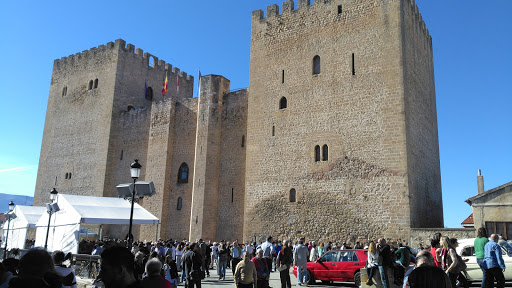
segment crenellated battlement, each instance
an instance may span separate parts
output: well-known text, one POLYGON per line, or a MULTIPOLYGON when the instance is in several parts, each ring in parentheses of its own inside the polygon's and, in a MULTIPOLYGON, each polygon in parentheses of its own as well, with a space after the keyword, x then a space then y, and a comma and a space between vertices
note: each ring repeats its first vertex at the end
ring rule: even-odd
MULTIPOLYGON (((298 0, 298 8, 295 8, 293 0, 287 0, 282 3, 282 11, 279 10, 279 5, 275 4, 267 6, 265 14, 263 10, 256 10, 252 12, 252 21, 253 25, 257 24, 261 25, 265 24, 272 25, 276 23, 283 24, 282 16, 291 15, 304 15, 304 12, 311 12, 312 14, 319 9, 325 9, 326 5, 331 11, 335 11, 343 6, 344 1, 328 0, 316 0, 312 5, 310 0, 298 0)), ((411 14, 415 20, 418 30, 424 33, 426 41, 431 45, 431 37, 423 19, 415 2, 415 0, 396 0, 400 1, 404 9, 411 9, 411 14)), ((382 0, 390 3, 393 0, 382 0)), ((374 3, 369 3, 369 5, 378 5, 374 3)))
POLYGON ((105 45, 101 45, 97 47, 94 47, 88 50, 83 51, 69 56, 54 60, 54 68, 60 68, 64 67, 69 64, 74 64, 74 63, 94 58, 94 57, 105 52, 114 50, 115 42, 109 42, 105 45))
POLYGON ((158 57, 148 52, 144 52, 142 48, 137 48, 132 44, 126 44, 126 41, 122 39, 118 39, 113 42, 109 42, 105 45, 101 45, 66 57, 63 57, 54 61, 54 69, 63 69, 69 65, 74 65, 84 61, 88 61, 96 57, 104 57, 106 52, 118 51, 121 53, 130 54, 138 58, 146 65, 151 68, 168 71, 167 73, 173 73, 175 78, 177 73, 179 73, 180 80, 185 81, 193 81, 193 77, 182 71, 178 68, 171 65, 162 60, 158 59, 158 57), (152 60, 151 66, 150 64, 150 60, 152 60))
POLYGON ((294 13, 309 9, 313 9, 318 6, 323 5, 327 5, 331 4, 332 0, 316 0, 312 5, 310 0, 299 0, 298 3, 299 8, 295 9, 293 0, 287 0, 282 3, 283 10, 281 15, 280 13, 278 4, 274 4, 267 6, 266 13, 266 18, 262 9, 256 10, 252 12, 253 23, 256 21, 260 23, 264 23, 264 20, 274 18, 284 14, 294 13))

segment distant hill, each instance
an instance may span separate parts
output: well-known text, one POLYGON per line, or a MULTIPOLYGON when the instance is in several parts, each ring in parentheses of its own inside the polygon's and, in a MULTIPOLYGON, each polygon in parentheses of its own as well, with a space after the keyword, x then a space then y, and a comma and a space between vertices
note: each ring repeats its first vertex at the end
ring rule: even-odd
POLYGON ((30 206, 33 204, 33 197, 28 196, 16 195, 6 194, 0 193, 0 212, 3 212, 8 210, 8 205, 10 201, 13 201, 15 205, 19 205, 30 206))

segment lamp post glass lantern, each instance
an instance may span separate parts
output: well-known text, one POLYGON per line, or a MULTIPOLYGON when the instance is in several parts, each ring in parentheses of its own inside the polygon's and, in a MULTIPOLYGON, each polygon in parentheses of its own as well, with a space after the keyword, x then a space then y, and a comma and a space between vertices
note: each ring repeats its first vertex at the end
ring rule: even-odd
POLYGON ((51 202, 54 202, 57 198, 58 192, 54 187, 50 193, 50 198, 51 202))
POLYGON ((5 260, 7 255, 7 247, 9 231, 10 221, 12 217, 15 205, 13 201, 10 201, 9 205, 8 203, 9 209, 9 211, 6 215, 8 219, 7 231, 5 239, 5 243, 3 256, 3 260, 5 260))
POLYGON ((137 162, 140 160, 136 159, 135 159, 133 163, 131 163, 130 168, 131 177, 135 180, 134 181, 139 178, 140 174, 140 173, 142 166, 140 163, 137 162))

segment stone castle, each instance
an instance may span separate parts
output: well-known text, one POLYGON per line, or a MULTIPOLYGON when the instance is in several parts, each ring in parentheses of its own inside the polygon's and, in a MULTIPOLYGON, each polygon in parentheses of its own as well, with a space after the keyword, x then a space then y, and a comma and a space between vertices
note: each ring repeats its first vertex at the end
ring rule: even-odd
MULTIPOLYGON (((153 180, 158 194, 139 202, 162 221, 158 227, 142 225, 135 230, 135 239, 173 238, 178 239, 230 239, 259 240, 269 234, 277 238, 339 239, 356 240, 372 239, 383 236, 393 239, 408 239, 412 228, 443 227, 442 200, 433 62, 432 40, 413 0, 315 0, 299 0, 296 8, 292 0, 283 1, 282 12, 276 4, 252 13, 252 20, 249 89, 230 91, 230 81, 222 76, 208 75, 200 78, 198 98, 193 98, 194 78, 121 39, 54 61, 34 202, 36 206, 47 202, 51 188, 67 194, 117 197, 116 185, 130 182, 129 165, 136 157, 143 166, 140 180, 153 180), (179 78, 179 91, 170 88, 165 98, 160 91, 164 75, 168 77, 170 87, 175 87, 179 78)), ((127 226, 111 226, 103 229, 112 237, 126 236, 127 226)))

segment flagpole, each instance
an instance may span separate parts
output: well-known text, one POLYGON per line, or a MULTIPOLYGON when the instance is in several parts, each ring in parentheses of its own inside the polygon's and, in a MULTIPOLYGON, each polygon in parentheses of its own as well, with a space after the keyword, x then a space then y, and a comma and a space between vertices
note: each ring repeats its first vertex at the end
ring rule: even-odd
POLYGON ((199 73, 198 78, 198 92, 197 96, 199 99, 200 95, 200 86, 201 88, 200 83, 201 79, 202 75, 201 77, 200 67, 199 66, 198 75, 199 73))

